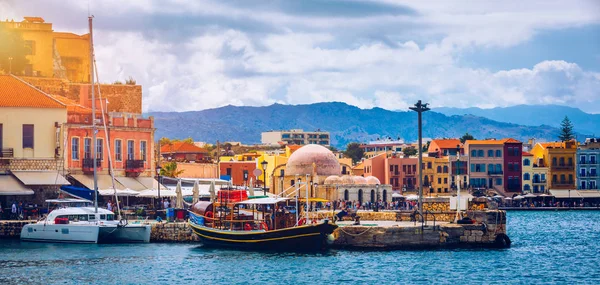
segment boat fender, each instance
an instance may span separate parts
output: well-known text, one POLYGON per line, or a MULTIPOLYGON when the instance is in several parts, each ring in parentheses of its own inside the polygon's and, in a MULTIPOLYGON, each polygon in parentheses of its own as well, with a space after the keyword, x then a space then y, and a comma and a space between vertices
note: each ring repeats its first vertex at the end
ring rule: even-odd
POLYGON ((205 218, 210 219, 212 220, 214 216, 212 211, 207 211, 205 214, 205 218))
POLYGON ((299 220, 298 223, 299 226, 306 224, 306 220, 307 219, 303 218, 299 220))
POLYGON ((248 223, 245 223, 244 228, 244 230, 248 231, 252 230, 252 226, 248 223))
POLYGON ((261 225, 261 229, 266 230, 264 231, 268 231, 268 227, 266 223, 264 222, 262 222, 261 225))
POLYGON ((496 237, 494 243, 498 248, 509 248, 511 245, 511 241, 509 237, 505 234, 504 233, 500 233, 496 235, 496 237))

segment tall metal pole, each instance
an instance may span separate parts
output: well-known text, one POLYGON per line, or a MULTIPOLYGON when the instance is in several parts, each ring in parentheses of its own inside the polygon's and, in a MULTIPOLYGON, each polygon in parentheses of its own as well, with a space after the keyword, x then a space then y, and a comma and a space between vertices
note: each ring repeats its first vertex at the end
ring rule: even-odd
POLYGON ((420 99, 414 106, 409 108, 410 109, 418 113, 418 154, 419 154, 418 158, 419 180, 419 185, 418 210, 422 217, 422 211, 423 189, 423 180, 422 171, 423 173, 422 164, 422 113, 431 109, 427 107, 428 103, 422 104, 420 99))
POLYGON ((90 36, 89 34, 90 54, 90 72, 91 86, 92 108, 92 132, 93 136, 92 143, 93 169, 94 195, 94 203, 95 213, 98 213, 98 197, 97 174, 97 140, 96 117, 95 101, 94 88, 94 78, 93 57, 94 59, 93 43, 92 22, 93 16, 88 16, 89 24, 89 28, 90 36))

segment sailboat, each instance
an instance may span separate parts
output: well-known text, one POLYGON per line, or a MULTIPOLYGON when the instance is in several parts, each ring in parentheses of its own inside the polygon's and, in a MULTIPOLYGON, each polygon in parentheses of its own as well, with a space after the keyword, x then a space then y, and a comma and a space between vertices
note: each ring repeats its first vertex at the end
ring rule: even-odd
MULTIPOLYGON (((93 145, 92 150, 93 162, 94 190, 70 186, 61 187, 61 191, 77 198, 75 199, 55 199, 45 201, 49 203, 58 204, 58 208, 52 211, 43 219, 35 223, 26 225, 21 229, 21 240, 28 241, 51 242, 82 243, 110 243, 133 242, 150 242, 151 226, 147 224, 130 224, 125 220, 117 218, 114 212, 98 207, 97 164, 96 148, 95 146, 97 133, 96 120, 94 72, 95 66, 92 31, 92 17, 89 17, 90 39, 90 69, 92 92, 92 121, 93 145), (93 199, 94 206, 75 207, 74 204, 91 204, 93 199)), ((111 165, 111 177, 112 175, 112 162, 110 158, 110 147, 108 147, 109 164, 111 165)), ((117 195, 113 176, 113 189, 117 200, 117 195)), ((103 119, 105 133, 106 131, 106 124, 103 119)), ((102 106, 102 115, 104 119, 104 110, 102 106)))

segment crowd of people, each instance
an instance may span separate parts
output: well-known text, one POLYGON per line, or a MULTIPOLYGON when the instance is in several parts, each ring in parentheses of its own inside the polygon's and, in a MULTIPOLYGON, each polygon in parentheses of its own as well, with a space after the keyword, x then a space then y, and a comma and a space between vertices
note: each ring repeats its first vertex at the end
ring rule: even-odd
MULTIPOLYGON (((417 201, 391 201, 391 202, 380 200, 376 202, 370 202, 372 201, 365 202, 355 201, 348 201, 340 199, 325 203, 324 208, 328 210, 340 210, 345 208, 355 210, 411 210, 417 206, 417 201)), ((319 207, 322 209, 324 207, 319 207)))
POLYGON ((545 201, 538 201, 522 200, 520 201, 505 202, 502 206, 507 207, 531 208, 546 207, 566 207, 564 208, 573 207, 591 207, 596 208, 600 207, 600 202, 596 201, 585 201, 581 200, 573 201, 551 201, 553 200, 545 201))

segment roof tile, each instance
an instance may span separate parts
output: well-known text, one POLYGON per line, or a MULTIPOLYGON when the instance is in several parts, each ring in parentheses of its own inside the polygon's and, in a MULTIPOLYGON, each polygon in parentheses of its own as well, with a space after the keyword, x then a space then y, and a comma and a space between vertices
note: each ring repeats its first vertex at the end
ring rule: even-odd
POLYGON ((62 103, 54 98, 20 79, 11 75, 0 75, 0 107, 21 107, 44 108, 66 108, 66 104, 62 103))

